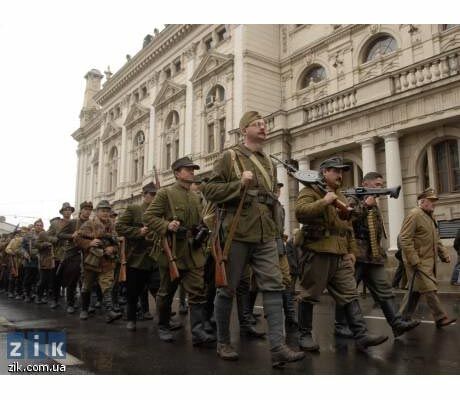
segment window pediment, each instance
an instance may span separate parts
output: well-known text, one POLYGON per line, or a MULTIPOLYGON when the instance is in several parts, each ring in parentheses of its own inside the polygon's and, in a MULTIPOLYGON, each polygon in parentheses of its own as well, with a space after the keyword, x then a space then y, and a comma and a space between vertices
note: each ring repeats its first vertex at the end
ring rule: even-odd
POLYGON ((161 107, 185 94, 186 87, 185 85, 177 84, 167 79, 163 84, 153 104, 156 107, 161 107))
POLYGON ((110 121, 104 130, 103 134, 102 139, 104 142, 113 137, 119 134, 121 134, 122 128, 116 124, 112 121, 110 121))
POLYGON ((149 110, 145 107, 142 106, 138 104, 133 104, 130 109, 126 118, 125 123, 126 126, 131 126, 135 123, 140 121, 144 118, 149 115, 149 110))
POLYGON ((194 84, 204 79, 208 78, 211 74, 214 75, 218 72, 225 68, 233 63, 233 55, 227 55, 215 52, 210 52, 204 57, 200 63, 192 76, 190 80, 194 84))

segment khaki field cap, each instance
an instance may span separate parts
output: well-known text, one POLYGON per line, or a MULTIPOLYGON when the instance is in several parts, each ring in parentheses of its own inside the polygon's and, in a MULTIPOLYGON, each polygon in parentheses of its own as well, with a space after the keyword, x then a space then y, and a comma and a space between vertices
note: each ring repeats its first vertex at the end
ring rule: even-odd
POLYGON ((97 205, 96 209, 110 209, 112 208, 110 204, 107 200, 101 200, 97 205))
POLYGON ((323 161, 320 165, 320 170, 328 168, 333 168, 342 169, 346 171, 350 169, 350 166, 345 164, 342 157, 336 156, 338 157, 332 157, 323 161))
POLYGON ((145 193, 156 193, 157 191, 157 189, 154 183, 150 182, 142 188, 142 192, 145 193))
POLYGON ((93 209, 93 205, 92 202, 88 201, 85 201, 80 204, 80 210, 84 209, 85 208, 90 208, 91 210, 93 209))
POLYGON ((240 122, 239 126, 241 130, 249 126, 252 122, 264 118, 258 112, 254 111, 249 111, 245 113, 244 114, 240 120, 240 122))
POLYGON ((65 202, 62 205, 62 206, 59 212, 59 213, 63 214, 63 211, 67 209, 71 209, 72 210, 72 214, 75 210, 76 209, 69 204, 71 203, 65 202))
POLYGON ((435 192, 433 188, 427 188, 417 196, 417 200, 419 200, 425 198, 432 200, 437 200, 439 199, 435 192))
POLYGON ((177 159, 173 164, 172 162, 171 169, 174 171, 178 170, 179 168, 186 167, 192 167, 195 169, 200 169, 200 167, 196 164, 188 157, 184 157, 179 159, 177 159))

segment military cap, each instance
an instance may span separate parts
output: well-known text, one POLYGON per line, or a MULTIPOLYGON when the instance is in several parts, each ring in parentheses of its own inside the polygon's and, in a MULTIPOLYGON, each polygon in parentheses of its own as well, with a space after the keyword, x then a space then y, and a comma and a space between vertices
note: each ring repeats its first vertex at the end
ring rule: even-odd
POLYGON ((256 111, 249 111, 245 113, 244 113, 241 119, 240 118, 240 123, 239 125, 240 129, 243 129, 250 125, 252 122, 264 118, 256 111))
POLYGON ((423 199, 424 198, 432 200, 437 200, 439 199, 436 193, 433 188, 427 188, 422 192, 417 195, 417 200, 423 199))
POLYGON ((179 159, 177 159, 173 164, 172 162, 171 169, 174 171, 178 170, 179 168, 186 167, 192 167, 195 169, 200 169, 200 167, 196 164, 188 157, 184 157, 179 159))
POLYGON ((36 223, 41 223, 43 226, 43 220, 40 218, 38 219, 35 221, 34 221, 33 225, 38 224, 36 223))
POLYGON ((71 209, 73 213, 75 210, 76 209, 69 204, 71 203, 65 202, 62 204, 62 206, 59 212, 59 213, 63 214, 63 211, 66 209, 71 209))
POLYGON ((93 205, 91 201, 85 201, 80 204, 80 210, 82 210, 84 208, 90 208, 91 210, 93 209, 93 205))
POLYGON ((350 166, 345 164, 342 157, 336 156, 337 157, 332 157, 325 160, 320 164, 320 170, 328 168, 335 168, 339 169, 348 170, 350 169, 350 166))
POLYGON ((150 182, 142 188, 142 192, 145 193, 156 193, 157 191, 157 189, 154 183, 152 182, 150 182))
POLYGON ((101 200, 97 205, 96 207, 96 211, 98 209, 111 209, 112 208, 109 202, 110 201, 105 200, 101 200))

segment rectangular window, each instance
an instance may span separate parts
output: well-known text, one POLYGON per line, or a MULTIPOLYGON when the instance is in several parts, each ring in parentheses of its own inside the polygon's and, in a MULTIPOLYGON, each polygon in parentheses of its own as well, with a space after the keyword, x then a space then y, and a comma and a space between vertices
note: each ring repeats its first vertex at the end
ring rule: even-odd
POLYGON ((144 156, 140 157, 139 168, 139 174, 140 180, 143 178, 144 174, 144 157, 142 157, 144 156))
POLYGON ((215 149, 214 142, 214 123, 210 123, 212 124, 208 124, 208 153, 213 153, 215 149))
POLYGON ((171 165, 171 144, 167 144, 166 147, 166 168, 169 169, 171 165))
POLYGON ((443 193, 456 192, 460 191, 460 173, 458 140, 447 140, 434 146, 438 183, 438 192, 443 193))
POLYGON ((175 140, 175 159, 176 161, 179 157, 179 140, 175 140))
POLYGON ((211 50, 212 46, 212 37, 210 37, 206 39, 205 38, 204 43, 207 51, 211 50))
POLYGON ((136 158, 134 161, 134 167, 133 165, 134 172, 133 170, 134 174, 134 182, 138 182, 139 177, 138 174, 138 161, 136 158))
POLYGON ((139 94, 140 93, 136 92, 134 94, 134 100, 135 102, 139 102, 140 98, 139 94))
POLYGON ((146 87, 142 87, 142 98, 143 98, 147 97, 148 91, 147 93, 147 89, 146 87))
POLYGON ((227 32, 225 28, 223 28, 219 30, 218 29, 217 34, 218 42, 220 42, 224 41, 227 37, 227 32))
POLYGON ((221 118, 219 121, 219 149, 221 152, 224 148, 225 141, 226 137, 226 120, 225 118, 221 118))

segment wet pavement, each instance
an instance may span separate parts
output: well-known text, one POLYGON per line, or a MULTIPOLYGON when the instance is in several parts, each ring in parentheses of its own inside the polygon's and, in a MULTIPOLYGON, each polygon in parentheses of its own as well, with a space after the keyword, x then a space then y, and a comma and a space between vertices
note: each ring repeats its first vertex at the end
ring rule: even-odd
MULTIPOLYGON (((424 302, 419 305, 418 316, 422 321, 419 327, 395 340, 379 308, 374 308, 370 296, 360 301, 370 332, 389 334, 390 339, 382 345, 370 349, 365 353, 356 350, 353 340, 336 339, 333 334, 333 300, 327 295, 322 296, 321 305, 315 307, 314 324, 315 336, 321 347, 320 352, 307 354, 302 362, 291 364, 280 370, 271 367, 267 340, 240 338, 234 309, 232 327, 232 341, 239 350, 241 360, 234 362, 221 360, 216 356, 215 343, 206 348, 192 347, 187 316, 179 316, 186 328, 175 332, 175 344, 161 342, 158 338, 155 321, 138 321, 136 333, 127 331, 125 321, 119 320, 110 325, 106 324, 100 311, 87 321, 80 321, 77 314, 67 315, 62 307, 53 311, 46 305, 25 304, 21 301, 7 299, 5 294, 0 294, 0 374, 8 374, 7 365, 11 361, 5 358, 7 332, 38 330, 65 331, 67 336, 67 352, 71 354, 66 362, 66 374, 370 374, 460 374, 460 323, 441 329, 436 328, 424 302)), ((460 293, 452 293, 440 296, 449 314, 458 317, 460 312, 460 293)), ((296 347, 296 332, 288 332, 287 341, 292 347, 296 347)), ((266 330, 265 321, 261 318, 256 328, 266 330)), ((401 294, 397 294, 396 303, 401 301, 401 294)), ((257 311, 262 311, 259 297, 257 311)), ((49 364, 60 360, 47 360, 49 364)))

